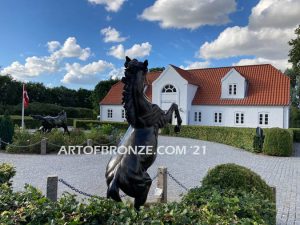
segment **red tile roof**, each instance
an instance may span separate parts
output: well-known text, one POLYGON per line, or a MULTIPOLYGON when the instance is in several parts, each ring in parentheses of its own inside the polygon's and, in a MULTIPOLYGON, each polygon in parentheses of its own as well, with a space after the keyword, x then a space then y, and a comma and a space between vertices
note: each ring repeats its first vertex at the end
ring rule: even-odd
MULTIPOLYGON (((175 66, 171 65, 179 74, 191 84, 198 86, 196 93, 192 102, 193 105, 290 105, 290 81, 288 77, 271 65, 267 64, 261 65, 239 66, 216 68, 197 69, 189 70, 184 70, 175 66), (238 71, 248 82, 248 90, 245 99, 221 99, 221 79, 233 68, 238 71)), ((123 84, 120 82, 113 86, 107 95, 101 102, 101 104, 121 104, 123 84)), ((151 101, 152 95, 152 82, 158 78, 161 72, 147 74, 149 85, 146 91, 146 94, 151 101)))
MULTIPOLYGON (((110 90, 106 96, 104 97, 102 101, 100 101, 100 104, 105 105, 118 105, 122 104, 122 94, 124 85, 120 80, 119 82, 112 86, 110 90)), ((146 77, 148 87, 147 88, 145 93, 149 100, 152 100, 152 85, 153 81, 157 79, 162 72, 160 71, 156 71, 158 72, 149 72, 146 77)))

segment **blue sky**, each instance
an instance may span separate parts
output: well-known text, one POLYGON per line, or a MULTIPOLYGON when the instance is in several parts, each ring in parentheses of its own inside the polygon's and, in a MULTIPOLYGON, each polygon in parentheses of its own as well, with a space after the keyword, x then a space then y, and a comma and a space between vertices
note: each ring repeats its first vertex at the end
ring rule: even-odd
POLYGON ((57 1, 49 0, 1 0, 0 5, 0 62, 2 75, 11 74, 15 79, 25 81, 37 81, 49 86, 57 86, 62 85, 76 89, 80 87, 92 89, 98 81, 122 74, 122 69, 125 54, 142 60, 149 59, 149 68, 172 64, 186 68, 214 67, 263 63, 271 63, 278 68, 283 70, 290 65, 287 62, 288 47, 287 41, 293 38, 293 32, 299 20, 300 1, 296 0, 201 0, 154 0, 150 1, 132 0, 61 0, 57 1))

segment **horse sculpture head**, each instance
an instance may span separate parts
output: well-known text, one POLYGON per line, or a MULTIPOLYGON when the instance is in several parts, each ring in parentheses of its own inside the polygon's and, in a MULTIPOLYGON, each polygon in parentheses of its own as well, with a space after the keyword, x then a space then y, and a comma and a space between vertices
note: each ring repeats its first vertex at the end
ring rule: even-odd
POLYGON ((125 65, 125 77, 122 78, 122 81, 125 85, 123 93, 123 99, 124 107, 126 110, 126 118, 129 123, 134 127, 144 127, 145 125, 142 120, 141 117, 146 114, 151 110, 148 99, 145 97, 144 92, 146 80, 146 75, 148 71, 148 61, 140 62, 135 59, 132 60, 128 57, 126 57, 125 65))

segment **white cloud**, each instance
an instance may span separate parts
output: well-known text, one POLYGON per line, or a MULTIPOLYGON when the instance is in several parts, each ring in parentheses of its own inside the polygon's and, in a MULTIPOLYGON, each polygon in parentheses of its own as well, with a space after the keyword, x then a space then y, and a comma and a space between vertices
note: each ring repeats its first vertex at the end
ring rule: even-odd
POLYGON ((198 56, 205 59, 214 58, 224 58, 236 56, 247 55, 253 55, 266 58, 278 59, 283 58, 288 56, 289 45, 287 43, 294 35, 294 29, 288 29, 263 28, 259 30, 251 30, 247 27, 240 27, 236 26, 234 27, 230 27, 226 29, 219 35, 217 39, 211 42, 207 42, 202 45, 199 51, 198 56))
POLYGON ((69 37, 62 46, 58 41, 51 41, 47 43, 48 49, 51 54, 49 56, 45 56, 39 57, 35 56, 29 57, 25 59, 24 65, 17 61, 14 62, 10 65, 6 67, 0 72, 4 74, 9 74, 15 78, 19 80, 23 80, 27 78, 37 77, 43 74, 51 74, 59 71, 61 61, 65 58, 77 58, 81 60, 85 60, 89 57, 91 53, 89 48, 82 49, 77 43, 76 38, 72 37, 69 37))
POLYGON ((79 83, 92 84, 96 82, 95 79, 97 75, 101 75, 102 73, 108 69, 113 69, 113 65, 112 64, 102 60, 98 60, 100 61, 90 63, 86 65, 83 66, 78 63, 75 63, 71 64, 67 63, 65 68, 67 72, 61 81, 63 83, 79 83))
POLYGON ((54 52, 52 56, 59 59, 60 58, 79 58, 79 59, 84 61, 89 58, 90 54, 91 56, 91 52, 90 48, 81 48, 81 46, 77 44, 77 42, 76 38, 72 37, 69 37, 64 43, 62 47, 63 48, 61 48, 55 52, 54 52))
POLYGON ((121 44, 111 47, 110 51, 107 54, 115 57, 119 59, 123 59, 126 57, 124 56, 129 56, 131 58, 139 58, 147 56, 150 54, 152 47, 152 45, 148 42, 144 42, 146 43, 139 44, 135 44, 130 48, 125 50, 123 45, 121 44))
POLYGON ((126 0, 88 0, 90 3, 95 4, 100 4, 105 5, 105 9, 108 11, 116 12, 120 10, 121 7, 125 1, 126 0))
POLYGON ((47 43, 49 53, 50 52, 51 53, 55 51, 56 50, 61 47, 61 46, 60 42, 56 41, 51 41, 47 43))
POLYGON ((146 20, 151 21, 159 21, 160 26, 163 28, 182 28, 195 29, 201 26, 208 25, 216 25, 225 24, 230 21, 228 15, 236 10, 236 4, 235 0, 193 0, 184 0, 186 1, 178 0, 156 0, 154 4, 148 8, 147 7, 139 17, 146 20))
POLYGON ((18 80, 22 80, 26 78, 29 78, 36 77, 44 73, 52 73, 58 70, 59 66, 57 61, 50 57, 44 56, 46 57, 40 57, 32 56, 34 57, 30 57, 26 58, 26 61, 24 65, 20 63, 17 61, 13 62, 10 66, 4 68, 1 72, 1 73, 5 74, 9 74, 13 76, 14 78, 18 80))
POLYGON ((242 59, 238 62, 232 65, 237 65, 239 66, 244 65, 248 65, 265 64, 271 64, 277 67, 277 69, 284 71, 286 68, 291 67, 291 64, 287 62, 289 61, 284 59, 282 60, 273 60, 262 58, 256 58, 252 59, 242 59))
POLYGON ((259 29, 263 27, 280 28, 282 29, 287 28, 292 28, 298 25, 300 18, 300 0, 262 0, 252 9, 252 13, 249 19, 250 19, 249 27, 252 29, 259 29))
POLYGON ((120 45, 114 46, 111 47, 109 53, 108 51, 108 55, 114 56, 116 58, 120 59, 124 59, 125 57, 125 53, 124 46, 122 44, 118 44, 120 45))
POLYGON ((254 61, 258 63, 265 62, 271 63, 280 68, 287 65, 287 63, 289 48, 288 41, 295 37, 294 30, 300 18, 299 10, 300 4, 299 0, 261 0, 252 10, 249 20, 249 25, 244 27, 235 26, 226 28, 216 39, 210 42, 205 42, 200 48, 197 55, 200 58, 208 59, 215 58, 219 59, 237 56, 245 56, 246 59, 239 62, 244 64, 248 61, 252 65, 254 61), (248 59, 253 57, 255 59, 248 59))
POLYGON ((112 79, 120 79, 124 76, 124 72, 125 68, 123 67, 119 68, 115 68, 109 72, 108 76, 112 79))
POLYGON ((124 37, 121 37, 119 32, 116 29, 109 26, 110 27, 105 28, 101 30, 101 34, 104 35, 104 39, 103 37, 104 42, 122 42, 126 40, 128 38, 124 37))
POLYGON ((192 69, 206 68, 210 66, 210 62, 208 61, 198 61, 194 62, 187 62, 188 65, 186 66, 181 65, 180 68, 187 70, 192 69))

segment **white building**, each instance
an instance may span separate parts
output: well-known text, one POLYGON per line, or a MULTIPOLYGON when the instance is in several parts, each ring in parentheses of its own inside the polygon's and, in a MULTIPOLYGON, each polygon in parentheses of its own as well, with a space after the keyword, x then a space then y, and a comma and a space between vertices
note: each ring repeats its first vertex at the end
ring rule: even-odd
MULTIPOLYGON (((288 77, 272 66, 268 64, 262 65, 240 66, 230 67, 184 70, 172 65, 162 72, 151 72, 147 74, 147 85, 146 94, 153 103, 159 105, 163 110, 167 110, 173 102, 177 103, 181 111, 180 113, 183 121, 183 125, 227 126, 230 127, 272 127, 289 128, 290 88, 290 81, 288 77)), ((113 86, 109 92, 100 103, 101 121, 125 121, 125 113, 121 103, 122 95, 123 83, 119 82, 113 86)))

